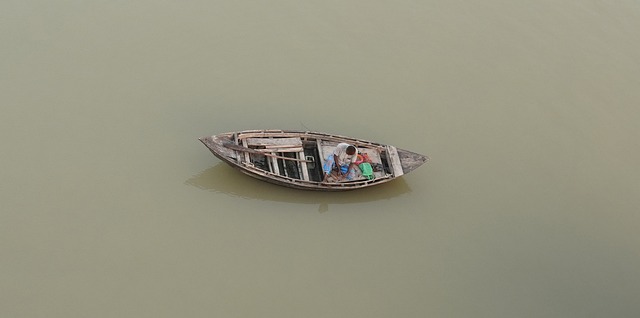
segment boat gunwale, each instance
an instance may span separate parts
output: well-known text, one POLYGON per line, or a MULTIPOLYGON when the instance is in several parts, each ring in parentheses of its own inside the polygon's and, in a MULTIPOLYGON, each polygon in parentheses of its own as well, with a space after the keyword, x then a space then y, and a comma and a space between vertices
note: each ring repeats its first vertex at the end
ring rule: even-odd
MULTIPOLYGON (((239 144, 239 141, 246 138, 291 137, 300 137, 302 140, 309 141, 309 139, 336 142, 349 142, 353 144, 357 147, 380 149, 384 150, 388 145, 357 138, 333 134, 310 131, 284 130, 242 130, 244 131, 228 132, 199 138, 202 143, 218 158, 247 175, 267 182, 292 188, 308 190, 329 191, 337 191, 359 189, 388 182, 400 177, 392 174, 386 174, 382 177, 378 177, 372 180, 360 180, 341 182, 326 182, 297 179, 281 175, 265 170, 256 168, 252 165, 237 159, 238 152, 234 151, 236 158, 229 157, 220 151, 222 149, 230 149, 224 146, 228 142, 239 144), (207 139, 210 140, 211 145, 207 143, 207 139)), ((409 169, 405 174, 413 170, 423 164, 429 161, 429 156, 398 148, 398 150, 420 158, 422 162, 409 169)))

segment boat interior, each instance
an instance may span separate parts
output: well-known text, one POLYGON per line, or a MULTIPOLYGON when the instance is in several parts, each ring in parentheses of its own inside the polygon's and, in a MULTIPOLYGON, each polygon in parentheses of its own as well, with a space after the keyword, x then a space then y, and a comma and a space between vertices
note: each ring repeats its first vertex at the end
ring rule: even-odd
MULTIPOLYGON (((234 143, 248 151, 239 151, 237 160, 244 165, 251 166, 269 173, 293 179, 306 181, 319 182, 323 180, 323 166, 327 157, 332 154, 340 140, 332 140, 311 136, 253 136, 233 135, 234 143)), ((358 150, 358 154, 367 156, 373 172, 373 179, 390 177, 394 172, 394 162, 388 158, 394 154, 397 159, 397 153, 395 148, 371 143, 367 144, 363 143, 351 142, 358 150)), ((356 171, 356 175, 354 179, 339 181, 346 182, 368 180, 360 171, 356 171)), ((400 170, 399 174, 403 174, 398 159, 396 163, 400 170)))

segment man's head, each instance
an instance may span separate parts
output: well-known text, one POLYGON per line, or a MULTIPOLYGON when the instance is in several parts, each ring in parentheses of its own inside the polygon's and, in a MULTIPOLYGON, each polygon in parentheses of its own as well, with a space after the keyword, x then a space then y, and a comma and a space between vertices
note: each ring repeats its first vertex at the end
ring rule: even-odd
POLYGON ((350 145, 349 145, 346 150, 346 153, 349 155, 355 155, 356 151, 356 148, 354 146, 350 145))

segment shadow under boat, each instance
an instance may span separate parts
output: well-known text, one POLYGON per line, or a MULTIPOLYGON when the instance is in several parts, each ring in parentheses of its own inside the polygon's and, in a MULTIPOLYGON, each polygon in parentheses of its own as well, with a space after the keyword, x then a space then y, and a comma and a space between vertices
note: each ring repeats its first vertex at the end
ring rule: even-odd
POLYGON ((239 172, 225 163, 221 162, 184 181, 187 184, 205 190, 244 198, 271 201, 310 204, 325 204, 329 202, 333 204, 342 204, 364 202, 369 202, 394 198, 412 192, 403 177, 378 186, 343 192, 327 192, 296 190, 268 183, 251 177, 239 172))

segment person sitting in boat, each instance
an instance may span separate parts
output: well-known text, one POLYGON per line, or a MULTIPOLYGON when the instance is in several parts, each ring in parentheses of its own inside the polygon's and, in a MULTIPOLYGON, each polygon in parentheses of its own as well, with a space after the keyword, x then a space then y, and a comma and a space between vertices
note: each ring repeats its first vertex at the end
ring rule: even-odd
POLYGON ((323 166, 324 176, 323 182, 336 181, 345 178, 348 180, 352 180, 355 176, 358 168, 356 164, 357 156, 357 150, 355 146, 345 143, 339 143, 332 154, 327 157, 323 166), (336 173, 331 173, 335 170, 336 173))

